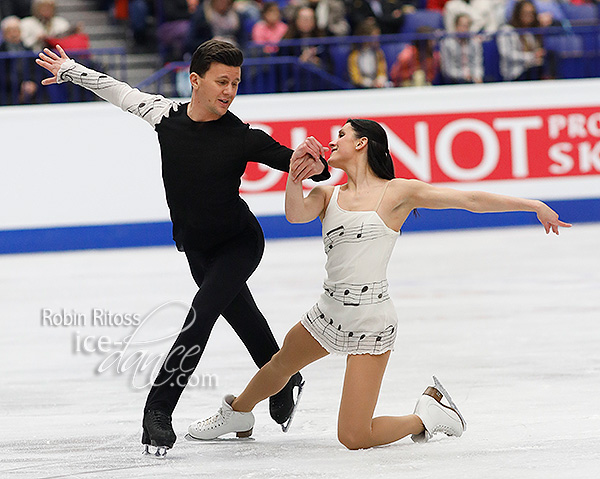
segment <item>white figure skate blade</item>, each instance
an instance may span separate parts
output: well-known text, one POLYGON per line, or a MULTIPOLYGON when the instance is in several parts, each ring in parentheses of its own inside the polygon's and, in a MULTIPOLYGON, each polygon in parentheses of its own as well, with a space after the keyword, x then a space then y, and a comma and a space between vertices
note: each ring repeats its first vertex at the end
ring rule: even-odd
POLYGON ((226 442, 237 442, 244 441, 242 442, 251 441, 256 440, 252 437, 239 438, 234 436, 235 437, 220 437, 212 439, 199 439, 195 438, 188 433, 183 437, 188 441, 196 443, 203 443, 226 442))
POLYGON ((448 402, 450 406, 459 416, 463 424, 464 430, 465 432, 467 428, 466 421, 447 391, 436 377, 437 376, 433 376, 434 386, 444 396, 448 402))

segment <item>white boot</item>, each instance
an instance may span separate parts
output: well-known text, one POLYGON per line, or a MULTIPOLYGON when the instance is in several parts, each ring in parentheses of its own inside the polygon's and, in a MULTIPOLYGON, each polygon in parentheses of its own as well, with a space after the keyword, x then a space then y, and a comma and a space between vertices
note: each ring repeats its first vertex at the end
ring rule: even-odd
POLYGON ((194 422, 188 426, 188 433, 192 438, 200 440, 209 440, 214 439, 228 433, 235 432, 237 437, 249 437, 252 433, 255 420, 254 416, 252 412, 239 412, 232 409, 231 405, 235 398, 233 395, 226 395, 223 399, 221 407, 215 415, 206 419, 194 422))
POLYGON ((438 380, 434 376, 435 387, 428 387, 417 402, 414 413, 420 418, 425 428, 423 432, 417 435, 412 435, 411 438, 414 442, 421 443, 426 442, 436 433, 441 432, 449 436, 455 436, 460 437, 466 428, 466 424, 462 416, 449 396, 438 380), (450 404, 450 406, 440 403, 444 395, 450 404))

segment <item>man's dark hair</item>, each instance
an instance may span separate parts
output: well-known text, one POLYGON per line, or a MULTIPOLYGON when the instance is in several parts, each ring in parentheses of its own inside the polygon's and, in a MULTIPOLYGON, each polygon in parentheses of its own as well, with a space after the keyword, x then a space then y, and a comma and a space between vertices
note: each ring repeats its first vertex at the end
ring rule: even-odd
POLYGON ((239 67, 243 64, 243 54, 241 50, 234 45, 228 42, 213 39, 202 43, 194 52, 190 65, 190 73, 196 73, 203 78, 212 63, 220 63, 228 66, 239 67))

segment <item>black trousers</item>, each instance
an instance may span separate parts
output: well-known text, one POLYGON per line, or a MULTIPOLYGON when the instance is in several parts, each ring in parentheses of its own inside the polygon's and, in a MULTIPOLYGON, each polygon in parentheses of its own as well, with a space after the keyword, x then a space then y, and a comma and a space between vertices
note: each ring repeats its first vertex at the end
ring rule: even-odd
POLYGON ((222 315, 233 328, 248 350, 256 365, 260 368, 269 361, 279 348, 267 322, 255 303, 246 282, 260 262, 264 249, 264 238, 262 230, 256 218, 252 217, 244 231, 237 236, 224 242, 207 252, 186 249, 185 253, 188 260, 192 275, 199 288, 185 321, 182 329, 164 362, 147 398, 145 409, 161 409, 171 414, 200 359, 217 318, 222 315))

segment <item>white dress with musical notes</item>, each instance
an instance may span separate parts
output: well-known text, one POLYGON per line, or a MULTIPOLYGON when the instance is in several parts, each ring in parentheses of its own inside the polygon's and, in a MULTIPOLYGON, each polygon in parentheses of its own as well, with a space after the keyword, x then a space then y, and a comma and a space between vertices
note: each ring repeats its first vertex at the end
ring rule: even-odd
POLYGON ((340 187, 336 185, 323 219, 323 240, 327 258, 326 267, 327 277, 324 283, 324 291, 317 303, 303 316, 301 323, 328 352, 344 354, 381 354, 393 349, 396 333, 397 317, 394 305, 389 296, 386 276, 387 266, 399 233, 388 227, 377 213, 381 197, 374 211, 345 211, 337 204, 340 187))

